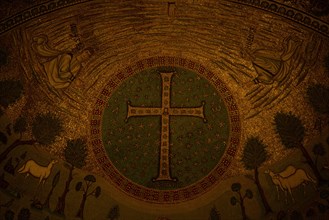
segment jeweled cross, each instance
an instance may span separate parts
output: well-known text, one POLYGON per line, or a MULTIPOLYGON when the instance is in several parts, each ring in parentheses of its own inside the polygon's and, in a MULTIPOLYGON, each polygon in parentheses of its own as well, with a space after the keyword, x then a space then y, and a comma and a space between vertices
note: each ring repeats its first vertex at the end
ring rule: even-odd
POLYGON ((161 116, 161 133, 160 152, 159 167, 158 174, 157 178, 154 178, 153 181, 164 181, 162 180, 176 181, 177 179, 171 177, 170 163, 170 159, 169 155, 170 151, 170 116, 190 116, 202 118, 205 123, 206 119, 204 115, 204 109, 205 101, 198 107, 171 107, 171 80, 174 73, 170 73, 161 73, 162 85, 162 107, 143 107, 131 106, 130 100, 128 103, 128 110, 126 120, 127 122, 129 117, 157 116, 161 116))

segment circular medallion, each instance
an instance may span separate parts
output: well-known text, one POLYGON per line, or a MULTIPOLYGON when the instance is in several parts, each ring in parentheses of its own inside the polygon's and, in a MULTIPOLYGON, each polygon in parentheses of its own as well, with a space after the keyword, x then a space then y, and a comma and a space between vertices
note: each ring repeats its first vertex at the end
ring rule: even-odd
POLYGON ((232 96, 224 83, 211 72, 206 70, 203 66, 189 60, 171 57, 156 57, 141 61, 112 76, 95 103, 92 114, 91 125, 92 142, 95 155, 101 167, 114 185, 132 197, 152 203, 177 203, 196 198, 213 187, 228 168, 235 154, 240 138, 240 122, 238 108, 232 96))

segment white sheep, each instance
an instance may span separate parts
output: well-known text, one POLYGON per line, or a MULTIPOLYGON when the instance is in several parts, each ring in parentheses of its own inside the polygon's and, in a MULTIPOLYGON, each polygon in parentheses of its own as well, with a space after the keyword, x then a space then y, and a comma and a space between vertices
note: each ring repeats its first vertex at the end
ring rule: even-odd
POLYGON ((279 174, 281 173, 276 174, 271 171, 269 173, 271 177, 274 184, 279 185, 281 189, 285 192, 286 200, 286 204, 287 202, 287 192, 289 191, 290 194, 293 202, 295 201, 294 198, 292 194, 292 189, 298 187, 299 185, 303 185, 304 187, 304 194, 305 192, 305 186, 307 182, 311 182, 315 184, 316 182, 310 175, 305 172, 305 170, 299 168, 295 170, 295 172, 288 176, 284 177, 279 174))
POLYGON ((42 184, 44 184, 46 179, 48 178, 51 172, 54 165, 55 164, 59 161, 55 160, 53 160, 45 167, 40 165, 33 160, 31 159, 32 160, 28 160, 17 172, 22 174, 26 173, 26 177, 28 177, 30 173, 33 177, 39 178, 39 185, 42 181, 42 184))
POLYGON ((275 184, 277 192, 277 196, 278 200, 280 200, 279 195, 279 187, 284 193, 284 190, 281 185, 280 181, 276 178, 274 178, 275 175, 279 175, 284 178, 289 176, 296 172, 296 168, 294 166, 290 165, 289 166, 284 169, 286 170, 284 170, 279 173, 275 173, 268 169, 263 173, 268 174, 269 174, 271 178, 273 183, 275 184))

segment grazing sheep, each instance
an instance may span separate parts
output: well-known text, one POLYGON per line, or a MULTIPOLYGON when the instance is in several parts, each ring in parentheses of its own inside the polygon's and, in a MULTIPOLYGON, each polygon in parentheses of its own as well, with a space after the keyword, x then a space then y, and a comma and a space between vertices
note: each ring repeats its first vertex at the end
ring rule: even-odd
POLYGON ((276 174, 271 171, 271 170, 268 169, 263 173, 271 175, 272 181, 275 184, 277 192, 277 196, 278 200, 280 199, 279 196, 279 187, 284 193, 284 190, 281 185, 280 181, 276 178, 272 178, 275 176, 273 175, 279 175, 284 178, 287 177, 296 172, 296 168, 294 166, 290 165, 289 165, 286 169, 281 172, 276 174))
POLYGON ((305 170, 298 168, 300 169, 296 169, 294 173, 293 173, 288 176, 283 176, 278 173, 276 174, 271 171, 269 171, 269 175, 270 175, 274 184, 279 185, 281 189, 285 192, 286 199, 286 203, 288 202, 287 199, 287 192, 289 191, 290 194, 293 202, 295 202, 294 198, 292 194, 292 189, 298 187, 299 185, 303 185, 304 187, 304 194, 305 192, 305 187, 306 183, 311 182, 315 184, 316 182, 310 175, 305 172, 305 170))
POLYGON ((33 160, 31 159, 32 160, 28 160, 18 171, 18 173, 22 173, 20 174, 26 173, 26 178, 30 174, 35 177, 38 178, 39 178, 39 185, 42 181, 42 184, 44 184, 46 179, 48 178, 52 170, 54 164, 58 162, 57 160, 53 160, 45 167, 40 165, 33 160))

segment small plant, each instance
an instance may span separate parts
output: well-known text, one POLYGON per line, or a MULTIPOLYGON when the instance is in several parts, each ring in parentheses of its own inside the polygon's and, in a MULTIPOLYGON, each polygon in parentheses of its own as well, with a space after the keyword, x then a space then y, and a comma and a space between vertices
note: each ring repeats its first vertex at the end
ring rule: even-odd
POLYGON ((120 206, 116 205, 112 207, 108 215, 108 219, 111 220, 115 220, 119 219, 120 213, 119 207, 120 206))
POLYGON ((210 220, 220 220, 221 219, 220 215, 215 206, 211 209, 210 214, 210 220))
POLYGON ((90 193, 89 190, 96 181, 96 178, 92 175, 86 175, 84 179, 85 184, 81 183, 83 182, 78 182, 75 187, 76 191, 81 191, 83 192, 83 196, 78 213, 77 213, 76 217, 83 219, 84 213, 84 209, 86 201, 89 196, 93 196, 96 198, 98 198, 100 196, 101 192, 101 188, 98 186, 92 190, 90 193))
POLYGON ((230 201, 231 203, 231 205, 235 206, 236 204, 240 204, 240 206, 242 214, 243 220, 247 220, 248 218, 246 214, 244 202, 246 198, 251 199, 253 198, 253 194, 251 190, 249 189, 247 189, 244 195, 242 195, 241 190, 241 184, 239 183, 234 183, 231 185, 231 189, 232 191, 237 193, 238 194, 238 198, 234 196, 232 196, 230 201))

